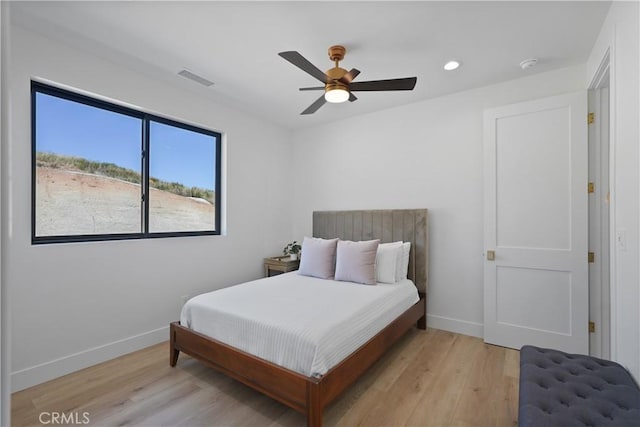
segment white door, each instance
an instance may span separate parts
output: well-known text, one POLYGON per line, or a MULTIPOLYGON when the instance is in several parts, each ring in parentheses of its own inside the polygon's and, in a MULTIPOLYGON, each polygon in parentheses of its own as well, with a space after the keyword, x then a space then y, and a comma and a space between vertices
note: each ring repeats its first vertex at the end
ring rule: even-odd
POLYGON ((486 110, 484 119, 485 187, 484 336, 485 342, 515 348, 528 344, 584 354, 588 354, 588 226, 587 175, 588 169, 587 92, 579 92, 486 110))

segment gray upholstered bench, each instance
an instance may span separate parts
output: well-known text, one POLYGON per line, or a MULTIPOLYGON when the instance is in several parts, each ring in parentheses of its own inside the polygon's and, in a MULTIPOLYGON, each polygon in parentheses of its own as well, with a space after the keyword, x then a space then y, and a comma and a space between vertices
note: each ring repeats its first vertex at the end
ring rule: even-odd
POLYGON ((640 390, 629 373, 618 363, 582 355, 569 354, 555 350, 546 349, 530 346, 523 346, 520 352, 520 369, 519 412, 518 421, 519 427, 586 426, 640 426, 640 390))

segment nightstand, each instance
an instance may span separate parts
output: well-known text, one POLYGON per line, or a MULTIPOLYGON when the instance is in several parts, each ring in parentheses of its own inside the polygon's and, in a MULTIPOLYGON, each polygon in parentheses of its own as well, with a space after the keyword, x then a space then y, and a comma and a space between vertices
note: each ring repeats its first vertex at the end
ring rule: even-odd
POLYGON ((280 256, 274 257, 264 258, 264 263, 265 277, 269 277, 275 275, 292 271, 299 269, 300 260, 290 260, 289 254, 285 256, 280 256))

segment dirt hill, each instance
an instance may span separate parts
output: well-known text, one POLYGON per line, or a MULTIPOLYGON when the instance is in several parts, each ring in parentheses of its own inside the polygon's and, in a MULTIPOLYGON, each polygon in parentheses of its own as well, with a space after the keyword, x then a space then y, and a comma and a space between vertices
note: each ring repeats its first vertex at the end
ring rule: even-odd
MULTIPOLYGON (((37 190, 36 195, 36 236, 75 234, 137 233, 141 231, 141 196, 140 185, 121 180, 87 173, 44 167, 36 167, 37 190)), ((205 200, 186 197, 151 188, 150 193, 150 232, 213 230, 215 210, 214 206, 205 200)))

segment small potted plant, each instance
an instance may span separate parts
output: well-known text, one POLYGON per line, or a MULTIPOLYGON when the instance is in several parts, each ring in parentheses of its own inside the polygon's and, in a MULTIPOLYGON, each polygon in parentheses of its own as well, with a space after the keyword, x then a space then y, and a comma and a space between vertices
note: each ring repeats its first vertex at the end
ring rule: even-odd
POLYGON ((297 241, 290 242, 292 243, 287 244, 283 250, 284 255, 288 255, 290 256, 290 260, 297 260, 301 249, 301 245, 298 244, 297 241))

